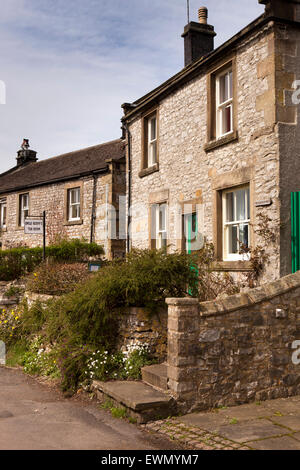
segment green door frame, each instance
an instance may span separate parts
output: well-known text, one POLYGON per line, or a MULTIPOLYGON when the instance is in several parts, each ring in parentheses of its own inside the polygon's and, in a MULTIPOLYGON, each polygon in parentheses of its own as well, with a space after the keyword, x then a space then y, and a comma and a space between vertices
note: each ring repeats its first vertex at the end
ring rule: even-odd
POLYGON ((292 264, 292 272, 294 273, 300 269, 300 192, 292 192, 291 195, 291 242, 292 264))

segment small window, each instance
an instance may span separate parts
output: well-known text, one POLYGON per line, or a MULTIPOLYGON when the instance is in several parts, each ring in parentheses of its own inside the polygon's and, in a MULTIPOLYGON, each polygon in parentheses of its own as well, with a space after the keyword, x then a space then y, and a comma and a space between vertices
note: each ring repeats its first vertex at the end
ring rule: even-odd
POLYGON ((29 214, 29 195, 28 193, 26 194, 21 194, 19 197, 19 226, 24 228, 26 216, 27 218, 29 214))
POLYGON ((161 204, 156 204, 152 206, 151 211, 151 228, 152 236, 151 234, 152 242, 152 247, 158 249, 162 249, 167 247, 167 203, 161 204))
POLYGON ((6 228, 7 209, 7 204, 6 199, 2 199, 1 201, 0 199, 0 229, 2 228, 6 228))
POLYGON ((225 136, 233 131, 233 77, 232 68, 216 76, 216 137, 219 138, 225 136))
POLYGON ((157 116, 156 112, 151 115, 144 118, 144 151, 143 168, 151 168, 157 163, 158 159, 158 135, 157 116))
POLYGON ((80 189, 79 187, 77 188, 73 188, 68 190, 68 220, 71 221, 79 221, 81 217, 81 212, 80 193, 80 189))
POLYGON ((223 254, 224 260, 240 260, 247 259, 249 255, 245 254, 250 245, 250 193, 249 186, 223 191, 222 197, 223 213, 223 254))

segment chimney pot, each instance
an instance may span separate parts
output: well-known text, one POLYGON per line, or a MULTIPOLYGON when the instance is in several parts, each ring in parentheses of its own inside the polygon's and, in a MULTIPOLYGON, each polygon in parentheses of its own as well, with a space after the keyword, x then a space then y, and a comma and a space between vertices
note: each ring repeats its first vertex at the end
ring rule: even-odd
POLYGON ((21 166, 25 165, 29 163, 36 162, 37 160, 37 152, 34 151, 30 149, 29 140, 30 139, 23 139, 23 144, 22 142, 21 148, 17 153, 17 166, 21 166))
POLYGON ((200 9, 199 7, 198 13, 199 23, 202 24, 207 24, 208 16, 208 9, 205 7, 201 7, 200 9))

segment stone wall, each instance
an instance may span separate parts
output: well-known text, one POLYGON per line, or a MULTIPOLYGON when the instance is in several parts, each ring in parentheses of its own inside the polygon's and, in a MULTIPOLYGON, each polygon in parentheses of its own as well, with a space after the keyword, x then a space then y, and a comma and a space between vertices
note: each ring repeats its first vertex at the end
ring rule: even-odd
POLYGON ((155 358, 160 362, 164 362, 167 357, 167 332, 168 314, 167 309, 161 311, 156 314, 150 315, 142 308, 134 308, 132 307, 120 315, 119 320, 118 346, 120 349, 125 350, 130 346, 145 344, 149 345, 151 351, 155 358))
POLYGON ((293 342, 300 340, 300 271, 294 274, 244 293, 213 302, 198 303, 197 299, 168 299, 169 310, 168 329, 168 381, 170 391, 177 400, 181 411, 202 410, 221 406, 230 406, 255 401, 291 396, 300 394, 300 366, 293 363, 292 357, 295 351, 292 347, 293 342))
MULTIPOLYGON (((154 314, 150 314, 142 308, 133 307, 124 309, 117 317, 117 327, 118 329, 116 347, 124 352, 130 347, 144 344, 148 345, 153 356, 159 362, 164 362, 167 358, 167 350, 168 336, 167 332, 168 318, 168 313, 167 309, 162 310, 154 314)), ((37 294, 26 291, 24 297, 27 301, 30 308, 34 302, 38 301, 45 303, 51 299, 59 298, 58 297, 41 294, 37 294)), ((1 297, 0 299, 0 307, 1 305, 1 297)))

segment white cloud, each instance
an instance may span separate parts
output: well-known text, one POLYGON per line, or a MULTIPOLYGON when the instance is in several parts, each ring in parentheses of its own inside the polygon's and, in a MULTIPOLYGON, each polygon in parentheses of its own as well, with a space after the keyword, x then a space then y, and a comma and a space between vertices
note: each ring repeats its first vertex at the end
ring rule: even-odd
MULTIPOLYGON (((30 138, 32 146, 39 154, 40 159, 119 137, 120 133, 121 103, 135 100, 177 72, 183 65, 183 41, 180 37, 186 22, 186 0, 10 0, 1 5, 0 24, 0 79, 6 83, 7 93, 7 105, 0 105, 0 173, 15 165, 14 157, 23 138, 30 138)), ((259 15, 264 9, 253 0, 205 0, 204 4, 209 8, 209 19, 218 33, 217 46, 259 15)), ((196 20, 200 0, 191 0, 192 19, 196 20)))

